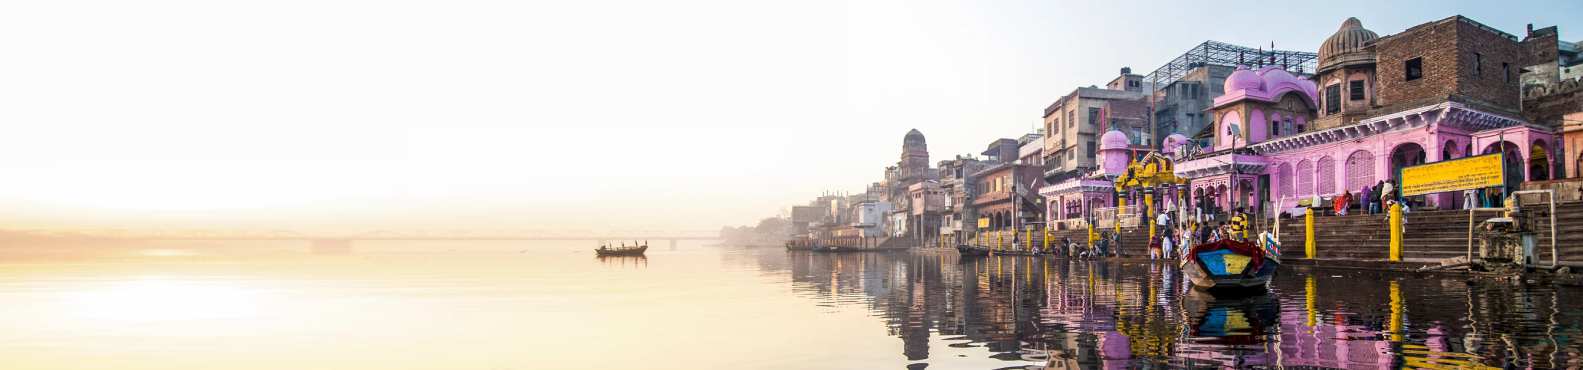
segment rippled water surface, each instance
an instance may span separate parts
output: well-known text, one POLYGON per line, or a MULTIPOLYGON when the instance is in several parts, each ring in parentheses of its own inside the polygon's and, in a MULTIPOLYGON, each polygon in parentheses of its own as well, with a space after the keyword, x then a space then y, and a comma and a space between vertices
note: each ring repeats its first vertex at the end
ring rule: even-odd
POLYGON ((614 368, 931 369, 1200 367, 1447 368, 1461 367, 1576 368, 1582 366, 1583 303, 1577 289, 1474 282, 1452 277, 1336 270, 1284 270, 1267 296, 1221 300, 1191 292, 1176 269, 1162 264, 1071 261, 1023 256, 962 261, 950 254, 793 254, 780 249, 655 244, 644 258, 596 258, 583 242, 357 242, 350 249, 316 250, 292 243, 187 243, 129 246, 68 246, 70 252, 41 253, 44 247, 6 247, 0 260, 0 357, 8 369, 602 369, 614 368))

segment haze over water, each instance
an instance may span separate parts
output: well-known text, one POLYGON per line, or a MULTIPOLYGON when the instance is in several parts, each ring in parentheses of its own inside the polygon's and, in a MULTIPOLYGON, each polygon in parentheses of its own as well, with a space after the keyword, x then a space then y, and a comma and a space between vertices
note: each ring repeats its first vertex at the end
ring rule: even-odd
POLYGON ((1284 270, 1267 299, 1217 301, 1186 292, 1178 270, 1161 264, 1073 262, 1057 259, 1003 258, 963 261, 954 256, 923 254, 815 254, 682 243, 673 249, 657 242, 645 258, 594 258, 588 242, 358 242, 349 250, 310 250, 305 243, 182 242, 131 247, 78 246, 95 253, 42 256, 5 251, 0 270, 0 357, 15 369, 492 369, 719 368, 830 369, 910 368, 977 369, 1055 365, 1084 367, 1305 365, 1346 368, 1486 365, 1548 368, 1583 366, 1578 339, 1583 323, 1577 289, 1469 283, 1457 278, 1317 270, 1312 277, 1284 270))

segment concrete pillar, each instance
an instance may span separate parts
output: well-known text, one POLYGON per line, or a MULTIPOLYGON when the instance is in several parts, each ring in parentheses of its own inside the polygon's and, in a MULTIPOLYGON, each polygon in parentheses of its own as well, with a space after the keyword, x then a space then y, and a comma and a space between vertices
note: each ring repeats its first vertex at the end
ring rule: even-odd
POLYGON ((1313 208, 1309 207, 1304 207, 1305 217, 1305 254, 1308 259, 1315 259, 1317 252, 1316 244, 1317 245, 1314 219, 1313 208))
POLYGON ((1402 226, 1403 216, 1400 203, 1396 203, 1391 206, 1389 211, 1390 223, 1389 261, 1396 262, 1401 261, 1402 250, 1403 230, 1402 226))

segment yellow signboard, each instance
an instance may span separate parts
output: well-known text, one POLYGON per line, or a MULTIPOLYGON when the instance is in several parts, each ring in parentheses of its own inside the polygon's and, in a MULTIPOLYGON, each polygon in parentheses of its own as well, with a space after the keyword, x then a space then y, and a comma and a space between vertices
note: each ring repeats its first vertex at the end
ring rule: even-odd
POLYGON ((1408 196, 1502 186, 1504 182, 1504 173, 1500 154, 1490 154, 1425 164, 1401 169, 1401 196, 1408 196))
POLYGON ((978 227, 981 228, 988 228, 989 226, 990 219, 986 217, 982 217, 978 219, 978 227))

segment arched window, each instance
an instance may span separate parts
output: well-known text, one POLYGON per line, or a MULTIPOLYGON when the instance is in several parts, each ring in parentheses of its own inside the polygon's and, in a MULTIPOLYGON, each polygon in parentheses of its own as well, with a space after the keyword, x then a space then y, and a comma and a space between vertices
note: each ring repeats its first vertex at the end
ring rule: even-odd
POLYGON ((1346 174, 1347 178, 1345 189, 1349 191, 1358 191, 1365 187, 1372 186, 1375 181, 1374 171, 1375 167, 1374 160, 1372 153, 1366 150, 1357 150, 1350 155, 1346 162, 1346 174))
POLYGON ((1313 164, 1305 159, 1298 164, 1296 171, 1297 180, 1296 183, 1296 195, 1309 195, 1313 194, 1313 176, 1314 178, 1313 164))
POLYGON ((1334 160, 1330 156, 1325 156, 1318 161, 1316 170, 1317 174, 1316 185, 1316 191, 1320 194, 1332 194, 1337 192, 1335 188, 1335 182, 1336 178, 1334 174, 1335 170, 1334 160))

